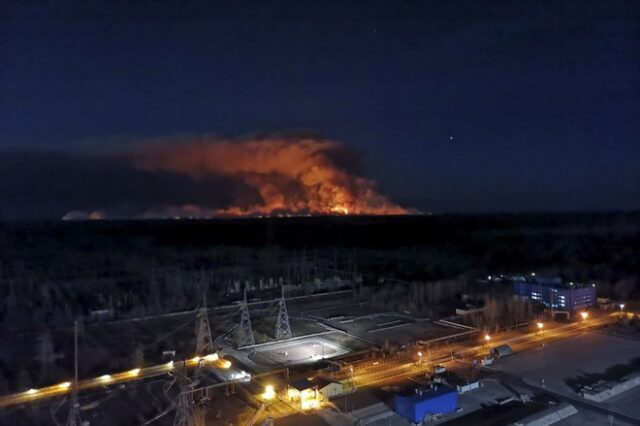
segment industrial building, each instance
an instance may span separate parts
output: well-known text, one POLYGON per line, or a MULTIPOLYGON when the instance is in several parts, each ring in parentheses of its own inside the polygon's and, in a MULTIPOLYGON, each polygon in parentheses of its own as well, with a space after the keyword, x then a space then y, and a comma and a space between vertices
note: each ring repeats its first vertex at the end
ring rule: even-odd
POLYGON ((314 377, 311 381, 316 387, 317 391, 322 397, 323 401, 328 401, 332 398, 344 394, 344 388, 342 383, 338 381, 331 380, 321 377, 314 377))
POLYGON ((513 292, 516 297, 526 299, 543 304, 549 308, 570 312, 582 309, 596 304, 596 289, 594 284, 589 285, 571 282, 567 283, 563 283, 559 277, 541 277, 532 275, 513 280, 513 292))
POLYGON ((300 410, 306 410, 318 408, 320 407, 320 397, 318 391, 318 387, 316 384, 305 378, 301 378, 290 383, 287 393, 287 395, 290 401, 299 403, 300 410))
POLYGON ((413 393, 407 394, 398 394, 394 396, 395 409, 396 413, 414 423, 421 423, 432 416, 439 414, 445 414, 453 412, 457 409, 457 393, 455 389, 447 385, 441 384, 434 384, 431 389, 421 390, 416 389, 413 393))

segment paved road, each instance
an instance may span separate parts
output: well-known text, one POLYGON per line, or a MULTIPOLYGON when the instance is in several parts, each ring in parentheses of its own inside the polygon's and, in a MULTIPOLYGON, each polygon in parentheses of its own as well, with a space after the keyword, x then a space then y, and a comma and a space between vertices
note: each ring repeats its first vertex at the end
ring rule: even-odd
MULTIPOLYGON (((128 371, 111 374, 107 374, 97 377, 78 381, 78 391, 82 391, 99 388, 105 386, 150 378, 168 374, 173 371, 188 368, 193 368, 202 363, 224 371, 223 375, 228 377, 227 381, 234 381, 243 378, 243 371, 231 367, 231 361, 218 358, 218 354, 212 354, 201 358, 196 357, 183 361, 171 362, 143 368, 135 368, 128 371)), ((0 409, 14 405, 34 402, 69 393, 71 389, 72 383, 68 381, 62 383, 18 393, 7 395, 0 397, 0 409)))
POLYGON ((533 349, 549 342, 576 336, 591 328, 602 325, 610 320, 608 316, 600 316, 577 323, 559 324, 544 324, 544 334, 538 329, 525 333, 518 331, 509 331, 491 336, 490 344, 478 344, 472 341, 462 342, 436 348, 427 351, 423 350, 421 356, 417 356, 417 351, 403 356, 364 361, 354 364, 352 373, 346 371, 342 373, 342 378, 347 378, 352 374, 354 383, 359 387, 382 386, 420 375, 432 372, 434 366, 439 364, 444 365, 456 359, 470 359, 476 357, 488 356, 490 347, 506 344, 510 345, 515 352, 533 349))

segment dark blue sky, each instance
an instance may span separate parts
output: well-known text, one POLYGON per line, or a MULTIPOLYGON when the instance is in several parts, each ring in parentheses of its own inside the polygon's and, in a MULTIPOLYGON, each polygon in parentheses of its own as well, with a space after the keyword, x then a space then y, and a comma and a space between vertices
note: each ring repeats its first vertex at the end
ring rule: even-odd
POLYGON ((382 191, 398 203, 437 212, 640 209, 640 3, 636 1, 470 1, 308 2, 303 1, 205 2, 29 2, 10 0, 0 5, 0 151, 49 150, 100 152, 120 137, 143 138, 205 133, 226 136, 305 129, 365 152, 368 177, 376 178, 382 191))

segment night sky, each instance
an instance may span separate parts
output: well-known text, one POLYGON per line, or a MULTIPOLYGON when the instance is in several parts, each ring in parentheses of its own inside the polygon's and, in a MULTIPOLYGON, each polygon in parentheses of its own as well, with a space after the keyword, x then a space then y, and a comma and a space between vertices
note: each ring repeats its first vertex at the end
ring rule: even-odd
POLYGON ((307 2, 303 1, 171 2, 32 2, 8 0, 0 6, 0 217, 57 217, 69 208, 92 209, 118 202, 119 197, 142 199, 148 204, 224 201, 233 184, 222 179, 197 180, 163 171, 155 174, 123 168, 112 153, 154 140, 205 135, 231 138, 258 133, 270 135, 301 131, 343 144, 364 158, 358 173, 378 182, 378 190, 400 205, 430 212, 640 210, 640 1, 470 1, 307 2))

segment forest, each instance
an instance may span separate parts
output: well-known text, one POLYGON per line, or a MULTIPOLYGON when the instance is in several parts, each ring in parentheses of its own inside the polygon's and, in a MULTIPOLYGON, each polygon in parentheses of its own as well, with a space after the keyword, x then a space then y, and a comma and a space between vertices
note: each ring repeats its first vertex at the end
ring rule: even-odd
POLYGON ((125 318, 193 309, 203 290, 214 296, 212 303, 221 303, 239 299, 244 288, 256 293, 272 291, 283 284, 303 292, 328 290, 326 286, 309 284, 338 279, 348 281, 361 276, 365 294, 400 305, 405 298, 410 307, 436 316, 439 304, 462 292, 473 293, 477 277, 489 273, 518 273, 532 271, 561 276, 567 280, 598 283, 598 294, 626 300, 638 296, 640 267, 640 214, 631 213, 603 214, 543 214, 475 216, 319 217, 219 220, 24 222, 0 224, 0 318, 3 331, 40 330, 45 323, 49 327, 68 325, 79 315, 91 322, 91 312, 106 310, 111 318, 125 318), (410 289, 405 283, 428 283, 426 290, 410 289))

